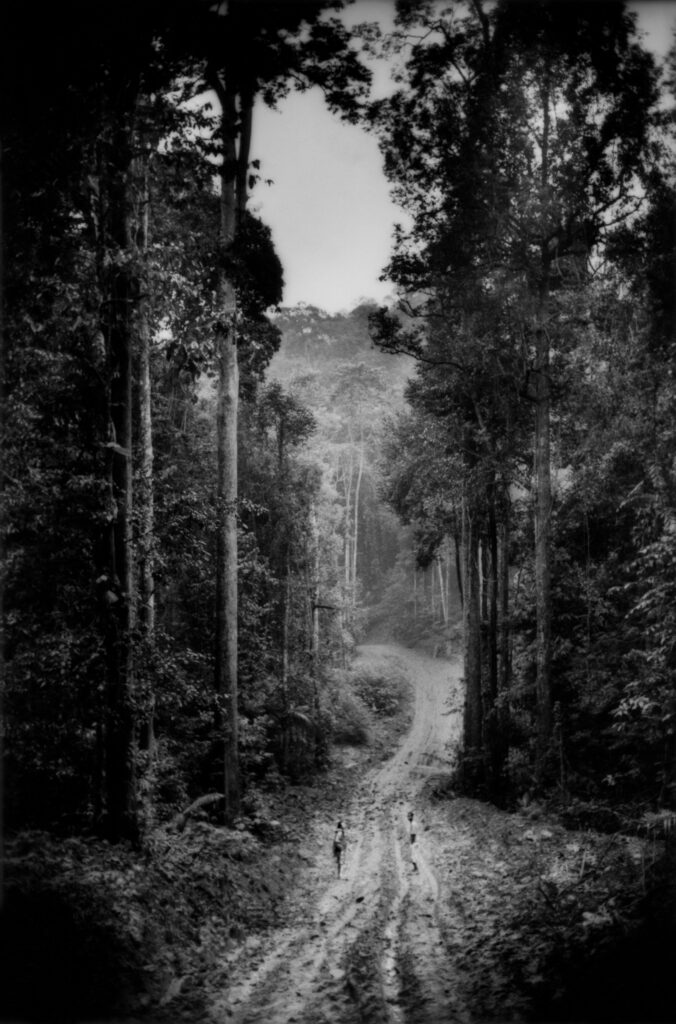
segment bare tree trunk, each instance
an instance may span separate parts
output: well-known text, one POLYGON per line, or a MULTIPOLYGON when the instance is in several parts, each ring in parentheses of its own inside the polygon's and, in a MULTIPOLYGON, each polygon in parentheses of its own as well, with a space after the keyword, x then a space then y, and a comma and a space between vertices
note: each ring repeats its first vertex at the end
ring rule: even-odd
POLYGON ((540 783, 545 781, 546 761, 552 733, 551 652, 551 503, 549 356, 549 344, 546 330, 541 321, 537 337, 537 393, 535 437, 535 466, 536 488, 535 517, 535 587, 536 609, 536 690, 537 712, 537 776, 540 783))
POLYGON ((441 612, 444 625, 448 624, 448 609, 446 595, 446 589, 441 557, 439 554, 435 560, 437 569, 439 588, 441 612))
POLYGON ((139 573, 140 589, 139 616, 148 637, 152 638, 155 626, 154 548, 155 544, 153 468, 154 464, 154 450, 152 428, 150 357, 147 319, 144 320, 139 336, 142 343, 139 355, 139 441, 140 459, 138 489, 138 503, 140 510, 139 539, 139 573))
MULTIPOLYGON (((153 648, 155 626, 155 591, 154 566, 155 544, 154 491, 154 451, 152 429, 152 399, 150 361, 149 288, 147 265, 149 208, 148 173, 148 152, 143 152, 134 159, 134 171, 136 247, 139 270, 139 294, 136 313, 136 325, 138 356, 138 442, 139 454, 137 506, 138 536, 137 542, 139 571, 139 621, 147 646, 153 648)), ((155 693, 150 696, 142 736, 142 744, 153 759, 155 751, 154 720, 155 693)))
POLYGON ((490 773, 490 784, 492 797, 498 801, 500 795, 502 768, 499 710, 498 641, 498 611, 499 589, 498 566, 498 545, 495 484, 493 480, 489 489, 488 519, 487 558, 488 571, 487 590, 488 596, 487 647, 488 677, 487 682, 488 698, 487 703, 485 732, 490 773))
MULTIPOLYGON (((155 629, 155 580, 154 453, 152 429, 152 403, 150 351, 148 250, 149 228, 149 143, 140 130, 135 136, 135 152, 131 167, 133 233, 132 242, 137 273, 137 299, 134 320, 134 345, 137 355, 137 398, 136 411, 138 463, 136 478, 137 488, 135 499, 136 543, 138 567, 138 625, 145 649, 144 663, 149 666, 154 653, 155 629)), ((155 684, 150 667, 146 669, 150 678, 146 679, 147 703, 139 714, 139 747, 146 752, 145 764, 138 780, 138 795, 140 827, 148 831, 154 824, 153 792, 156 766, 155 711, 155 684)))
POLYGON ((358 542, 359 534, 359 506, 360 492, 363 475, 364 463, 364 448, 363 433, 362 433, 360 446, 357 479, 355 487, 353 523, 354 521, 351 579, 352 607, 356 607, 357 595, 358 542))
MULTIPOLYGON (((237 465, 238 366, 234 322, 229 328, 222 327, 218 332, 217 438, 217 530, 216 581, 216 662, 215 667, 217 691, 223 697, 225 710, 224 788, 226 820, 230 820, 238 814, 240 797, 238 750, 238 653, 237 504, 238 488, 237 465)), ((235 321, 235 294, 230 282, 225 280, 219 288, 220 305, 223 317, 235 321)))
POLYGON ((343 569, 344 587, 345 624, 348 625, 352 619, 351 588, 350 584, 352 559, 351 554, 351 529, 352 477, 353 473, 352 452, 350 452, 350 460, 344 476, 345 484, 344 535, 344 565, 343 569))
POLYGON ((155 623, 154 562, 154 498, 153 477, 154 455, 152 428, 149 304, 148 256, 149 220, 149 153, 144 151, 135 157, 133 165, 135 247, 137 255, 139 292, 135 316, 138 348, 139 446, 139 490, 137 501, 140 514, 139 541, 139 619, 149 632, 153 631, 155 623))
MULTIPOLYGON (((536 775, 540 785, 545 784, 546 762, 553 728, 551 680, 551 510, 550 395, 550 348, 547 324, 550 260, 546 242, 542 241, 541 276, 538 294, 535 364, 536 374, 535 470, 536 483, 535 528, 536 667, 537 734, 536 775)), ((549 178, 550 79, 546 76, 540 87, 543 111, 541 180, 543 206, 546 210, 550 184, 549 178)))
POLYGON ((314 757, 315 763, 318 767, 324 762, 325 746, 324 730, 320 728, 321 710, 319 684, 320 654, 320 566, 319 527, 317 509, 313 501, 310 511, 311 551, 312 575, 310 590, 311 598, 311 663, 313 694, 313 708, 315 724, 314 757))
POLYGON ((319 533, 317 510, 313 503, 310 518, 313 559, 312 599, 312 629, 311 650, 313 675, 316 681, 319 670, 320 630, 319 608, 320 586, 320 566, 319 533))
POLYGON ((503 765, 507 756, 510 719, 508 698, 511 682, 510 617, 509 547, 510 543, 510 517, 511 513, 509 496, 506 492, 499 521, 498 575, 499 579, 499 613, 498 617, 499 639, 499 672, 498 677, 499 703, 499 730, 503 765))
POLYGON ((478 601, 480 621, 483 621, 485 615, 484 598, 485 593, 483 575, 483 557, 481 536, 479 534, 477 548, 478 578, 478 601))
MULTIPOLYGON (((290 541, 285 537, 278 557, 279 593, 279 613, 278 624, 280 640, 280 654, 282 709, 284 721, 283 763, 286 768, 286 751, 288 746, 287 715, 289 708, 288 690, 290 657, 289 644, 291 600, 291 574, 290 541)), ((285 451, 286 432, 284 415, 280 415, 277 425, 277 463, 278 485, 280 492, 284 492, 287 482, 285 451)))
POLYGON ((462 548, 462 533, 459 538, 457 532, 454 535, 455 567, 461 610, 464 608, 464 602, 463 579, 462 567, 464 559, 464 554, 462 548))
MULTIPOLYGON (((110 433, 108 444, 111 515, 107 544, 108 564, 100 585, 103 601, 107 654, 107 705, 105 767, 107 827, 111 838, 138 839, 136 759, 135 680, 133 634, 136 624, 136 597, 133 561, 132 404, 132 370, 134 321, 139 295, 136 260, 115 260, 109 276, 110 314, 107 324, 110 433)), ((109 233, 111 246, 131 257, 134 252, 134 233, 131 138, 128 129, 122 127, 112 138, 109 168, 109 233)))
POLYGON ((464 665, 465 687, 464 730, 464 749, 467 754, 478 753, 481 749, 482 737, 482 706, 481 691, 482 681, 481 658, 480 615, 479 544, 479 533, 468 500, 463 501, 463 549, 465 557, 464 572, 464 665))
POLYGON ((289 636, 291 593, 291 574, 288 550, 287 551, 284 568, 281 633, 281 675, 282 737, 281 766, 283 771, 288 770, 290 759, 289 754, 291 742, 289 711, 290 707, 289 690, 289 636))
POLYGON ((238 204, 236 191, 237 169, 237 105, 235 93, 222 83, 219 75, 213 79, 222 106, 221 131, 223 151, 221 167, 220 222, 220 241, 222 257, 219 262, 217 292, 220 317, 216 332, 217 372, 216 432, 217 436, 217 508, 215 685, 224 707, 224 777, 225 821, 230 822, 239 814, 241 795, 238 749, 238 560, 237 515, 238 490, 237 441, 239 382, 236 323, 237 299, 235 287, 226 268, 225 257, 234 245, 237 230, 238 204))
POLYGON ((489 498, 487 559, 488 563, 488 648, 489 686, 493 703, 497 698, 498 690, 498 548, 495 497, 495 490, 493 485, 489 498))
POLYGON ((434 566, 430 572, 429 565, 424 572, 429 582, 430 605, 431 613, 431 618, 432 622, 436 621, 437 607, 434 566))
POLYGON ((284 590, 282 616, 282 639, 281 666, 282 692, 286 711, 288 703, 289 657, 289 642, 291 597, 291 571, 289 554, 287 550, 284 569, 284 590))

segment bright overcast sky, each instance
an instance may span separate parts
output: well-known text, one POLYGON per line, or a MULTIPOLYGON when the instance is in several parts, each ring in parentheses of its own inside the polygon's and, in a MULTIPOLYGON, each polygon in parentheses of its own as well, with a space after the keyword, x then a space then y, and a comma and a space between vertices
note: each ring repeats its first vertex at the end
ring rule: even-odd
MULTIPOLYGON (((277 111, 256 107, 252 156, 261 160, 261 176, 274 182, 269 186, 262 184, 253 189, 251 207, 272 230, 274 242, 285 271, 284 305, 306 302, 332 312, 352 309, 361 297, 381 301, 392 292, 392 285, 378 280, 389 257, 394 223, 404 220, 404 214, 391 202, 376 139, 358 127, 344 123, 328 112, 318 89, 290 96, 277 111)), ((639 13, 639 25, 646 33, 646 42, 662 56, 670 47, 676 20, 676 0, 637 0, 628 6, 639 13)), ((394 0, 358 0, 349 10, 349 22, 377 21, 391 26, 394 0)))

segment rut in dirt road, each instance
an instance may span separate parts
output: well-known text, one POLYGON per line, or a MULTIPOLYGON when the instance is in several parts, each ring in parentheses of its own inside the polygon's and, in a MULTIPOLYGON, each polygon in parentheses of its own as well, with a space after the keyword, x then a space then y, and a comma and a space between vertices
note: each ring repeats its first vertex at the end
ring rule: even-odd
MULTIPOLYGON (((402 648, 383 645, 360 648, 359 661, 384 672, 406 672, 415 690, 415 707, 412 727, 392 759, 366 775, 344 815, 348 826, 348 849, 342 878, 330 877, 329 859, 322 865, 314 898, 301 923, 244 945, 230 962, 228 991, 218 1009, 220 1018, 238 1024, 351 1024, 359 1022, 398 1024, 438 1024, 470 1020, 458 1000, 439 911, 440 888, 420 806, 422 788, 429 776, 448 767, 450 748, 460 737, 460 664, 436 660, 402 648), (424 826, 412 846, 406 828, 409 809, 424 826)), ((327 850, 332 823, 316 822, 313 838, 327 850)))

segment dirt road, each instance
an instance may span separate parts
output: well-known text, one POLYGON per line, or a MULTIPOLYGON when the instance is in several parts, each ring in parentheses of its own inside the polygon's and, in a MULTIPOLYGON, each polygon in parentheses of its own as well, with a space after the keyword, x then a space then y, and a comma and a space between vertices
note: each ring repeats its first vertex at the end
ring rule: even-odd
POLYGON ((434 830, 428 826, 420 794, 427 778, 448 768, 450 750, 459 737, 461 724, 460 663, 438 660, 402 648, 382 645, 360 648, 359 660, 408 674, 415 688, 414 724, 391 759, 367 773, 343 813, 349 844, 342 878, 336 878, 330 852, 333 822, 316 821, 308 837, 308 870, 303 891, 298 893, 298 912, 287 928, 247 940, 229 959, 227 993, 214 1009, 214 1016, 237 1024, 346 1024, 381 1021, 390 1024, 438 1024, 470 1020, 459 999, 448 949, 454 938, 448 922, 448 900, 441 915, 441 882, 435 866, 434 830), (412 848, 406 830, 408 810, 414 810, 419 829, 412 848))

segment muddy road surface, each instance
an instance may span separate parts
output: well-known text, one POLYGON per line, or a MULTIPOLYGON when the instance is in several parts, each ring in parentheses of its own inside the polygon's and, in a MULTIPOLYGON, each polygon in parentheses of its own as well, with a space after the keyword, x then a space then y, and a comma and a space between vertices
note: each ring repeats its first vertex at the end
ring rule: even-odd
MULTIPOLYGON (((432 658, 391 644, 360 647, 359 661, 396 673, 406 672, 415 690, 414 723, 392 758, 366 772, 343 813, 349 843, 340 879, 330 854, 334 823, 316 820, 307 836, 308 870, 286 927, 247 939, 227 960, 228 988, 213 1010, 213 1017, 236 1024, 345 1024, 379 1022, 390 1024, 438 1024, 469 1021, 469 1015, 460 1003, 449 949, 455 941, 437 863, 436 831, 426 823, 428 812, 422 793, 429 778, 448 771, 450 754, 461 733, 461 663, 432 658), (407 812, 414 811, 417 832, 414 844, 409 843, 407 812)), ((447 854, 449 837, 444 837, 444 850, 447 854)))

